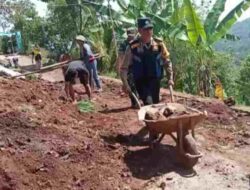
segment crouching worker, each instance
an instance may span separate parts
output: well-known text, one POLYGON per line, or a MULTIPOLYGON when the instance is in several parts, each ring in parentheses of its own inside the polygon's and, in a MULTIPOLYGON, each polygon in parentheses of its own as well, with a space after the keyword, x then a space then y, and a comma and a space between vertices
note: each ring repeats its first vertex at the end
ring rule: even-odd
POLYGON ((83 61, 77 60, 74 61, 70 61, 69 64, 63 67, 63 72, 65 80, 65 91, 68 98, 70 96, 71 100, 72 98, 73 103, 76 103, 75 95, 73 86, 76 82, 76 78, 79 78, 80 81, 83 85, 88 96, 89 100, 91 100, 91 89, 89 83, 89 73, 83 61))

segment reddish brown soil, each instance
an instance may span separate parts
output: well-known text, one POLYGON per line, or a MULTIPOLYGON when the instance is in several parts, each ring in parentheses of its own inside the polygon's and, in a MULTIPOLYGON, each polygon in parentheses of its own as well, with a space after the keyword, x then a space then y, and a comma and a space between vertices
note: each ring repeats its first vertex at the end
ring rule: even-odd
MULTIPOLYGON (((96 109, 94 113, 80 113, 75 106, 65 100, 63 89, 63 84, 40 81, 8 80, 0 79, 0 189, 7 190, 32 189, 36 190, 41 189, 94 189, 143 189, 145 183, 152 178, 173 171, 182 174, 183 170, 178 166, 175 160, 175 150, 173 146, 164 144, 158 149, 152 150, 145 146, 139 146, 135 143, 130 145, 129 134, 138 132, 143 125, 137 119, 137 111, 129 108, 130 104, 128 98, 120 93, 120 84, 110 81, 104 81, 104 93, 94 95, 94 102, 96 109), (120 137, 129 136, 126 138, 115 138, 120 137)), ((248 132, 244 126, 238 134, 237 125, 245 126, 250 121, 249 116, 239 117, 222 103, 201 102, 191 99, 185 104, 208 112, 208 118, 205 126, 201 124, 197 132, 207 140, 203 147, 213 148, 218 144, 227 144, 243 146, 247 146, 248 132), (218 125, 227 126, 226 128, 214 128, 218 125), (238 145, 239 141, 244 142, 238 145)), ((76 88, 82 98, 87 98, 79 84, 76 88)), ((164 141, 169 143, 169 138, 164 141)), ((169 98, 165 96, 165 100, 169 98)))

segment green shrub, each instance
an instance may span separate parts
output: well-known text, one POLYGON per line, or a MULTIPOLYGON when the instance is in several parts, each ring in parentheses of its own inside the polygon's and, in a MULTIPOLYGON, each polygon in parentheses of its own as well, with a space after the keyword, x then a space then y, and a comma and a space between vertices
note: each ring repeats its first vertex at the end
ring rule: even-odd
POLYGON ((78 105, 77 103, 79 111, 82 112, 86 113, 89 112, 93 112, 94 110, 94 104, 90 101, 80 101, 79 103, 78 101, 78 105))

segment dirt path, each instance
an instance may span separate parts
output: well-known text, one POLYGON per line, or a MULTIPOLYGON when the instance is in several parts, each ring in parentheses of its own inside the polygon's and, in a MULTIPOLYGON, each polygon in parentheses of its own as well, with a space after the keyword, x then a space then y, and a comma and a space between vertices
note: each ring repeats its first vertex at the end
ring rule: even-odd
MULTIPOLYGON (((137 119, 137 114, 136 110, 129 109, 129 103, 128 98, 120 93, 120 84, 111 80, 104 80, 104 93, 94 95, 95 112, 86 114, 79 113, 76 107, 65 101, 62 83, 53 83, 44 81, 0 80, 0 189, 20 190, 25 189, 51 189, 55 190, 68 189, 113 189, 117 190, 134 189, 176 189, 180 190, 207 189, 244 189, 249 190, 250 164, 250 131, 249 127, 250 117, 246 115, 238 115, 223 104, 218 102, 198 101, 194 99, 184 100, 180 98, 176 100, 200 109, 208 111, 208 119, 197 128, 197 141, 199 149, 204 155, 194 170, 186 170, 180 167, 176 161, 174 144, 169 138, 165 138, 162 145, 153 151, 146 146, 141 146, 124 141, 120 137, 121 135, 128 136, 139 131, 143 125, 137 119)), ((55 71, 42 76, 49 78, 60 78, 60 71, 55 71)), ((87 98, 79 84, 76 89, 82 98, 87 98)), ((162 98, 165 102, 170 98, 164 90, 162 98)))

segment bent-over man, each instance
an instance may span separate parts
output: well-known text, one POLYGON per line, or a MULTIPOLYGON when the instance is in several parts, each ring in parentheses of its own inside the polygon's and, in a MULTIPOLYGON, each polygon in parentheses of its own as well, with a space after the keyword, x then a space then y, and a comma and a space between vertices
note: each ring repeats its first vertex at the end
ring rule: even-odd
POLYGON ((91 89, 89 83, 89 74, 88 70, 83 62, 84 61, 76 60, 74 61, 69 62, 69 64, 63 68, 63 71, 65 79, 65 91, 68 98, 70 96, 71 100, 72 98, 73 103, 76 103, 74 90, 73 87, 73 86, 76 82, 75 83, 76 78, 79 78, 80 81, 83 85, 85 89, 88 96, 89 100, 91 100, 91 89))

